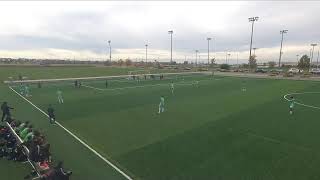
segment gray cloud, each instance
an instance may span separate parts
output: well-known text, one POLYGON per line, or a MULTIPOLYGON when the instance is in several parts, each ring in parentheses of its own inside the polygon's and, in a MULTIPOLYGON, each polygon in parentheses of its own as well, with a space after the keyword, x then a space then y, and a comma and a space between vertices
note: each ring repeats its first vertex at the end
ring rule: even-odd
POLYGON ((248 50, 251 27, 247 17, 254 16, 261 17, 255 26, 254 41, 254 47, 263 48, 271 48, 278 47, 280 43, 280 36, 279 32, 282 28, 290 30, 285 36, 285 46, 292 46, 307 45, 311 42, 319 42, 320 32, 319 30, 320 26, 320 2, 315 1, 307 2, 292 1, 278 2, 248 2, 238 5, 234 5, 231 1, 225 5, 221 6, 213 4, 208 9, 207 5, 200 5, 192 7, 195 11, 190 11, 190 5, 184 5, 184 2, 180 2, 180 6, 172 5, 167 1, 167 5, 157 6, 151 3, 141 2, 130 2, 129 4, 115 5, 108 5, 99 7, 99 10, 95 10, 93 1, 92 6, 86 10, 69 9, 66 7, 64 11, 46 16, 46 18, 41 20, 38 29, 41 34, 33 33, 13 32, 9 35, 0 35, 1 38, 0 45, 1 50, 14 50, 43 49, 47 48, 71 50, 76 51, 91 51, 98 54, 105 54, 107 50, 107 40, 111 39, 113 48, 118 49, 144 49, 144 44, 148 43, 150 49, 168 50, 170 46, 169 36, 166 31, 174 29, 174 49, 181 53, 192 54, 196 48, 205 53, 207 46, 206 37, 213 37, 212 45, 212 49, 219 52, 230 51, 246 51, 248 50), (204 13, 201 11, 209 11, 203 14, 208 16, 200 17, 199 24, 192 18, 197 13, 204 13), (156 17, 158 19, 151 19, 147 16, 156 17), (172 10, 174 6, 177 10, 176 13, 172 10), (205 28, 206 22, 211 26, 205 28), (165 16, 166 12, 171 16, 165 16), (217 20, 222 22, 215 24, 217 20), (160 11, 153 11, 158 8, 160 11), (224 10, 217 13, 218 10, 224 10), (229 11, 230 8, 234 10, 229 11))

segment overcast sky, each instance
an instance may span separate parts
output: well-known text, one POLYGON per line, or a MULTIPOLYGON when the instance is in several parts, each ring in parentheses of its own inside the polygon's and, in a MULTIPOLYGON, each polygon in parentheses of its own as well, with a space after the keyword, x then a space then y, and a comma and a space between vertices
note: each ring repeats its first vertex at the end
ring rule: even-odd
MULTIPOLYGON (((145 59, 145 44, 148 44, 148 60, 168 60, 170 56, 170 37, 167 30, 173 30, 173 59, 182 61, 186 58, 190 61, 194 61, 196 49, 200 51, 200 60, 207 61, 207 37, 214 38, 210 43, 211 57, 216 57, 219 63, 225 61, 226 52, 230 53, 230 63, 235 63, 238 55, 240 62, 248 58, 251 28, 248 17, 259 16, 259 20, 255 24, 253 46, 258 48, 256 52, 257 58, 260 62, 273 60, 278 61, 281 37, 279 30, 288 29, 288 33, 284 35, 283 56, 283 61, 295 61, 297 54, 309 54, 310 48, 310 43, 320 43, 320 2, 314 1, 294 1, 272 2, 255 1, 241 2, 210 2, 206 1, 202 2, 179 1, 175 2, 145 2, 141 1, 131 2, 58 2, 0 2, 0 57, 56 58, 77 59, 89 59, 106 60, 108 52, 108 40, 111 40, 113 59, 128 58, 135 60, 145 59)), ((316 46, 314 56, 316 61, 318 50, 316 46)))

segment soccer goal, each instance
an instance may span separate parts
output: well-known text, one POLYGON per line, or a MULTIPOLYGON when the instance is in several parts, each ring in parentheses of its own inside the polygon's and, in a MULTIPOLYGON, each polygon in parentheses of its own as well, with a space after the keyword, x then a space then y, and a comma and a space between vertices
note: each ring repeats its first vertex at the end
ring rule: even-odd
POLYGON ((131 80, 138 80, 145 79, 145 81, 148 77, 147 74, 151 74, 151 71, 149 70, 135 70, 133 71, 128 71, 128 78, 126 79, 131 80))

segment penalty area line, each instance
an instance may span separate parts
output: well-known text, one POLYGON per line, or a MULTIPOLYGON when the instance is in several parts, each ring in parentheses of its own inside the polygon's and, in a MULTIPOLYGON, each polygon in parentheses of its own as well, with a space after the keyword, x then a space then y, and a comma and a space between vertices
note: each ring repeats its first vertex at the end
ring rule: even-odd
MULTIPOLYGON (((87 88, 88 88, 101 91, 106 91, 123 90, 129 89, 142 88, 147 87, 164 86, 170 86, 171 83, 169 82, 167 83, 152 84, 148 85, 134 86, 133 86, 118 88, 105 89, 99 88, 93 86, 85 85, 81 85, 83 86, 87 88)), ((185 85, 193 85, 195 84, 194 82, 196 81, 191 81, 183 82, 185 81, 181 81, 177 83, 174 83, 174 85, 182 86, 185 85)), ((198 82, 213 81, 211 80, 201 80, 198 82)))
MULTIPOLYGON (((301 93, 290 93, 283 96, 283 98, 287 101, 288 101, 290 100, 286 97, 288 96, 294 95, 307 94, 320 94, 320 92, 303 92, 301 93)), ((320 107, 309 105, 296 101, 294 103, 302 106, 311 108, 316 109, 320 109, 320 107)))
MULTIPOLYGON (((127 179, 129 180, 133 180, 132 178, 115 165, 113 164, 103 156, 87 144, 74 134, 58 122, 56 120, 56 124, 62 128, 64 130, 70 135, 78 141, 88 149, 96 155, 102 160, 105 162, 122 175, 127 179)), ((13 89, 10 85, 9 87, 10 89, 19 96, 30 104, 35 108, 38 110, 47 117, 49 117, 49 115, 39 108, 26 98, 13 89)))

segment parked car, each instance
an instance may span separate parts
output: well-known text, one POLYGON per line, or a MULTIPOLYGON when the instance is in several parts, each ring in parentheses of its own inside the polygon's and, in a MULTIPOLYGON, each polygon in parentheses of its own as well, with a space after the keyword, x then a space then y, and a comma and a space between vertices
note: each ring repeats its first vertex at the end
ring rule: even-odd
POLYGON ((310 73, 315 74, 320 74, 320 69, 318 68, 313 68, 309 70, 310 73))
POLYGON ((290 73, 295 73, 293 74, 297 73, 301 73, 304 71, 297 68, 291 68, 287 71, 290 73))
POLYGON ((281 69, 273 69, 269 71, 272 73, 282 73, 284 71, 281 69))
POLYGON ((191 68, 187 67, 185 67, 184 70, 191 70, 191 68))
POLYGON ((198 71, 208 71, 208 69, 206 68, 199 68, 198 71))
POLYGON ((258 73, 267 73, 267 70, 263 69, 256 69, 255 72, 258 73))
POLYGON ((230 72, 230 70, 224 69, 218 69, 219 72, 230 72))

